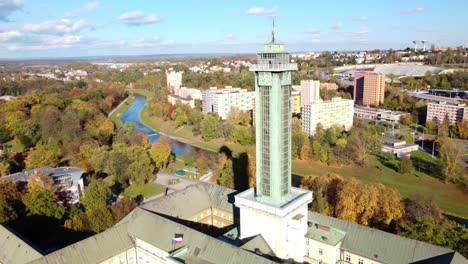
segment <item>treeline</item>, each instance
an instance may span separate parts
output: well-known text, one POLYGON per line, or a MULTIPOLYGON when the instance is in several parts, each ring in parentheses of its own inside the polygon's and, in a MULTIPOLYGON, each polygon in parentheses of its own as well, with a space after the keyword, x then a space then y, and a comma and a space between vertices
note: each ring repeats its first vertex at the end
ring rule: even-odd
POLYGON ((311 210, 327 215, 370 227, 376 228, 414 239, 455 250, 466 257, 468 253, 468 230, 455 222, 447 219, 439 210, 431 198, 418 196, 412 200, 402 201, 400 193, 396 190, 388 188, 381 184, 365 184, 353 178, 345 179, 339 175, 329 174, 321 177, 307 176, 302 178, 300 187, 313 191, 314 199, 310 206, 311 210))
MULTIPOLYGON (((463 90, 468 90, 468 72, 462 71, 458 71, 453 73, 441 74, 434 75, 429 71, 427 71, 424 77, 405 77, 400 79, 402 82, 402 87, 413 89, 421 89, 425 90, 429 87, 433 89, 451 89, 455 88, 463 90)), ((388 78, 393 78, 393 76, 389 74, 388 78)))

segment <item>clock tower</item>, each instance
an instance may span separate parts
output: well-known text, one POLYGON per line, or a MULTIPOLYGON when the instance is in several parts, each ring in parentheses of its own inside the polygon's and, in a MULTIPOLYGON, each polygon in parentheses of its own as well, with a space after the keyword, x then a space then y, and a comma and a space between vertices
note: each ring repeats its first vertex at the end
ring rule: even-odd
POLYGON ((240 236, 242 240, 261 234, 277 257, 285 259, 291 258, 302 263, 305 252, 305 241, 304 236, 307 231, 307 204, 312 201, 312 192, 291 187, 291 73, 297 70, 297 65, 290 62, 290 55, 284 49, 284 45, 275 41, 274 33, 272 33, 272 41, 265 44, 262 51, 257 54, 257 64, 251 66, 250 70, 255 72, 255 80, 256 95, 255 99, 256 129, 256 186, 239 194, 235 198, 235 204, 240 210, 240 236))

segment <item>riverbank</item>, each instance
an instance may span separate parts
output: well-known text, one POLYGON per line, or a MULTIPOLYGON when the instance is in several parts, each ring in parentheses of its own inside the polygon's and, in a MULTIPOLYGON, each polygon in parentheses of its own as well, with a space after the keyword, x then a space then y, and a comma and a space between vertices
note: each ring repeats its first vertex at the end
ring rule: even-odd
POLYGON ((123 125, 121 121, 121 117, 124 112, 132 105, 135 100, 135 98, 133 94, 131 94, 123 101, 109 113, 108 118, 111 119, 118 128, 119 128, 123 125))
MULTIPOLYGON (((139 115, 140 120, 144 125, 162 135, 167 137, 198 148, 214 152, 219 152, 222 148, 226 147, 230 149, 234 155, 247 151, 250 147, 231 143, 219 138, 207 142, 202 139, 201 135, 194 136, 192 130, 192 126, 186 125, 180 128, 174 129, 170 123, 159 118, 149 115, 149 107, 146 103, 139 115)), ((142 95, 146 97, 148 101, 151 100, 153 93, 150 91, 138 89, 129 89, 128 91, 133 93, 142 95)))

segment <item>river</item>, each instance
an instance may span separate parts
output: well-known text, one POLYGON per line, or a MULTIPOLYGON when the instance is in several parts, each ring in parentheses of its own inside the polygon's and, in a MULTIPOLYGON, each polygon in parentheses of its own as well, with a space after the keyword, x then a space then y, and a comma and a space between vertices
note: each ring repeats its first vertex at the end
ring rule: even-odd
MULTIPOLYGON (((137 129, 142 132, 148 135, 150 142, 153 143, 160 139, 162 136, 156 132, 146 126, 141 122, 139 118, 139 114, 147 101, 145 96, 137 94, 135 94, 135 100, 131 106, 124 112, 121 118, 122 123, 124 124, 128 122, 134 123, 137 125, 137 129)), ((176 155, 181 155, 191 148, 193 146, 168 138, 171 148, 172 152, 176 155)))

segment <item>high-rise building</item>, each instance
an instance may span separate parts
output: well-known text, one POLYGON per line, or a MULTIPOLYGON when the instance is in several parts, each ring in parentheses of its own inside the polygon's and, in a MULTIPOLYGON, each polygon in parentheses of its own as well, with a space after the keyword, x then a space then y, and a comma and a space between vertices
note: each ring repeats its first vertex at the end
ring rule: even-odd
POLYGON ((304 262, 305 240, 304 236, 307 232, 307 206, 312 200, 312 193, 309 191, 291 187, 291 72, 297 70, 297 65, 290 63, 290 56, 284 49, 283 45, 274 41, 274 34, 272 41, 264 45, 263 51, 257 55, 258 64, 252 66, 250 70, 255 72, 256 80, 255 112, 256 116, 256 186, 235 196, 235 205, 240 209, 240 238, 244 239, 261 234, 276 256, 283 259, 291 258, 299 262, 304 262))
POLYGON ((366 106, 378 106, 384 102, 385 90, 385 75, 372 72, 356 72, 354 76, 354 101, 359 104, 366 106))
POLYGON ((334 125, 338 125, 342 126, 344 130, 348 130, 352 128, 354 111, 354 101, 349 99, 343 99, 340 97, 336 97, 326 101, 321 100, 305 105, 302 110, 302 123, 303 129, 307 134, 312 136, 315 135, 317 126, 319 123, 325 129, 327 129, 334 125))
POLYGON ((237 108, 242 111, 251 111, 253 108, 253 103, 255 96, 255 92, 244 89, 228 86, 223 89, 218 89, 215 87, 203 91, 203 95, 202 104, 204 113, 215 112, 223 119, 226 119, 230 111, 233 107, 237 108))
POLYGON ((291 110, 292 114, 297 114, 301 112, 301 96, 300 91, 295 90, 293 89, 291 93, 291 110))
POLYGON ((169 90, 170 93, 174 94, 178 94, 178 91, 182 84, 182 72, 168 71, 170 72, 166 72, 167 86, 169 90))
POLYGON ((427 108, 427 117, 426 121, 434 121, 437 125, 441 124, 446 116, 447 116, 451 125, 457 122, 463 121, 464 120, 468 120, 468 107, 465 106, 465 104, 453 104, 445 102, 438 103, 428 103, 427 108))
POLYGON ((320 100, 320 81, 312 80, 301 80, 301 106, 307 105, 312 102, 319 100, 320 100))

